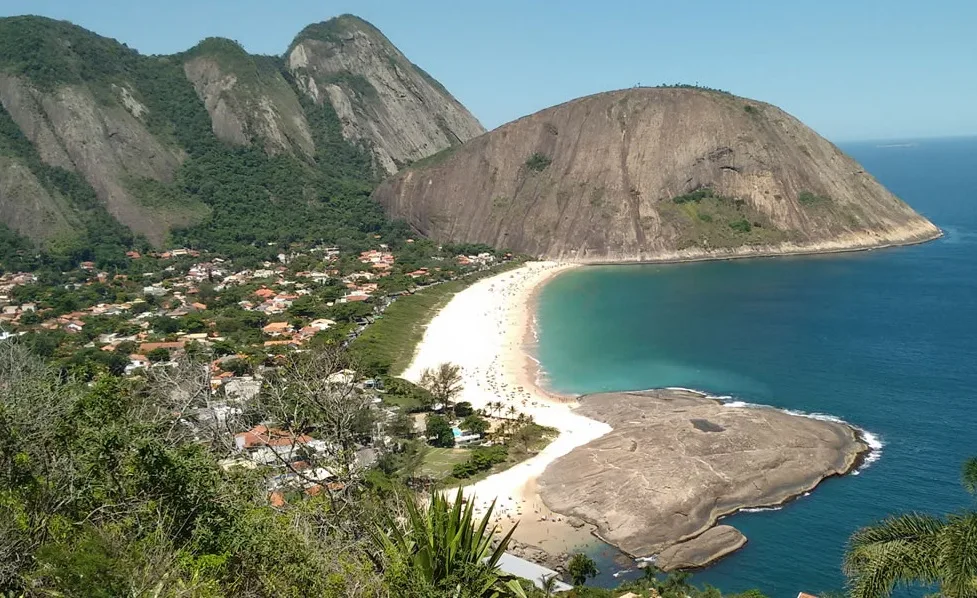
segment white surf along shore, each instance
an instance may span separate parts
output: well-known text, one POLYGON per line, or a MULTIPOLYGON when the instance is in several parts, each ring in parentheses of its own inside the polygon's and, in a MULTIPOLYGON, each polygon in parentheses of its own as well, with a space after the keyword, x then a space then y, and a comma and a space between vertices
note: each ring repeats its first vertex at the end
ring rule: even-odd
POLYGON ((545 392, 536 385, 536 364, 532 360, 527 345, 532 342, 533 293, 548 279, 576 266, 551 262, 531 262, 517 269, 485 279, 458 293, 430 322, 411 364, 402 377, 418 383, 424 369, 448 362, 461 366, 464 388, 456 401, 468 401, 477 409, 485 408, 488 403, 499 401, 518 412, 532 416, 538 424, 558 429, 559 436, 537 455, 510 468, 464 488, 466 497, 474 497, 477 510, 481 513, 496 499, 495 518, 500 523, 520 522, 514 538, 557 554, 592 540, 589 526, 572 528, 563 516, 549 511, 536 493, 535 480, 556 459, 610 431, 609 425, 573 413, 574 399, 545 392))
MULTIPOLYGON (((461 366, 463 389, 456 401, 468 401, 477 409, 484 409, 491 401, 504 404, 503 413, 511 406, 519 413, 531 415, 538 424, 558 429, 559 436, 537 455, 463 489, 467 498, 474 498, 477 511, 482 514, 495 499, 494 520, 505 527, 519 521, 514 539, 541 548, 552 555, 564 553, 597 540, 590 532, 596 528, 576 522, 575 528, 565 516, 549 511, 536 490, 536 480, 550 464, 563 455, 611 431, 610 425, 580 415, 572 409, 577 405, 575 398, 545 391, 537 385, 538 365, 531 354, 535 341, 532 320, 535 310, 534 294, 551 278, 579 265, 551 262, 530 262, 522 267, 485 279, 458 293, 430 322, 404 378, 418 383, 424 370, 448 362, 461 366)), ((856 428, 871 451, 862 462, 860 469, 878 459, 882 445, 878 438, 866 431, 856 428)), ((729 407, 763 407, 724 396, 715 398, 723 401, 729 407)), ((790 412, 796 415, 845 422, 827 415, 790 412)))

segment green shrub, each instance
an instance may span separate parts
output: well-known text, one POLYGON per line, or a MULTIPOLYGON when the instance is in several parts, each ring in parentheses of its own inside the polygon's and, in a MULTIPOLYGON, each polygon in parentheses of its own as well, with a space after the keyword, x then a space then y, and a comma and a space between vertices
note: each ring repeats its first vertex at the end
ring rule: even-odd
POLYGON ((530 170, 536 172, 541 172, 547 168, 552 162, 552 158, 535 151, 525 163, 525 166, 530 170))
POLYGON ((674 203, 679 204, 699 202, 704 199, 717 197, 711 188, 704 187, 683 195, 676 196, 672 200, 674 203))
POLYGON ((737 232, 745 233, 749 233, 752 229, 752 225, 748 220, 744 218, 739 219, 729 223, 729 227, 733 230, 737 232))
POLYGON ((827 197, 818 195, 808 191, 801 191, 798 196, 798 200, 801 205, 810 206, 828 203, 832 200, 827 197))
POLYGON ((465 462, 457 464, 453 467, 452 472, 453 477, 461 479, 467 478, 480 472, 490 470, 494 465, 505 462, 508 457, 508 449, 503 445, 497 445, 489 447, 481 447, 474 449, 469 459, 465 462))
POLYGON ((751 105, 747 104, 748 105, 744 105, 744 111, 748 113, 749 114, 754 115, 759 113, 759 110, 755 107, 751 105))
POLYGON ((713 222, 713 218, 710 214, 704 213, 699 213, 698 216, 699 220, 703 222, 709 223, 713 222))
POLYGON ((454 446, 454 437, 451 425, 445 417, 438 415, 428 415, 426 423, 426 435, 430 444, 437 447, 449 448, 454 446))

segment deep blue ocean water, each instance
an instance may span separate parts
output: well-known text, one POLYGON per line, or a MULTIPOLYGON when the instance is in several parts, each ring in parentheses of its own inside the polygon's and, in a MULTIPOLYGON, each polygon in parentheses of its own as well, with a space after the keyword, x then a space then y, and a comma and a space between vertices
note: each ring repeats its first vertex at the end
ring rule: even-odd
MULTIPOLYGON (((840 566, 846 540, 854 530, 892 513, 917 510, 940 514, 967 507, 972 502, 959 483, 961 462, 977 452, 977 139, 923 140, 904 147, 883 147, 869 143, 842 146, 885 185, 945 231, 945 238, 919 246, 846 254, 669 265, 591 267, 574 270, 553 280, 540 293, 537 315, 538 353, 549 387, 570 394, 681 385, 750 402, 838 416, 877 435, 885 443, 879 459, 855 476, 825 480, 814 492, 774 512, 740 513, 726 520, 750 538, 747 547, 696 575, 694 579, 733 592, 755 587, 776 598, 844 589, 840 566)), ((598 585, 616 584, 610 549, 594 549, 603 570, 598 585)))

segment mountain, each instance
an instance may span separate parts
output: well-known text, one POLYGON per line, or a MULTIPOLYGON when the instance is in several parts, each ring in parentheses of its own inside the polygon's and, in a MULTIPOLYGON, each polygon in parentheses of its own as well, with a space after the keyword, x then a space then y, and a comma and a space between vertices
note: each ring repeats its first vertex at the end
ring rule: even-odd
POLYGON ((533 114, 420 162, 382 183, 373 194, 392 217, 405 219, 421 233, 442 240, 485 243, 545 257, 589 262, 688 259, 851 249, 924 241, 939 236, 939 230, 884 188, 855 161, 793 117, 774 106, 715 90, 679 86, 664 88, 637 88, 586 97, 533 114))
POLYGON ((124 247, 182 241, 227 249, 301 240, 353 240, 388 224, 367 196, 378 179, 409 163, 484 132, 476 120, 439 84, 405 58, 374 26, 348 15, 305 28, 283 57, 250 55, 232 40, 211 38, 180 54, 151 57, 67 22, 27 16, 0 19, 0 222, 4 238, 14 233, 72 259, 120 256, 124 247))
POLYGON ((287 54, 287 65, 299 88, 315 103, 330 102, 342 120, 344 138, 365 142, 372 147, 379 167, 388 174, 395 173, 402 166, 485 133, 484 128, 444 87, 419 67, 413 64, 375 27, 356 17, 345 15, 327 22, 309 26, 298 35, 287 54))

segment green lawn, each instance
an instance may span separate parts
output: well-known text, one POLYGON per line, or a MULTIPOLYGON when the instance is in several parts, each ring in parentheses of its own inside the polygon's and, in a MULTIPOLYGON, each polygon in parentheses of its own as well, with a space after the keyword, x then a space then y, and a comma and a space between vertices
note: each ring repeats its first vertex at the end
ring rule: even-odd
POLYGON ((440 479, 449 476, 455 464, 461 463, 467 460, 470 454, 470 450, 464 449, 427 447, 421 465, 418 469, 417 474, 423 476, 429 476, 436 479, 440 479))
POLYGON ((423 335, 425 326, 441 308, 445 306, 453 296, 479 280, 521 265, 517 260, 503 265, 456 280, 428 287, 410 295, 401 297, 386 309, 382 317, 368 327, 351 345, 351 351, 362 367, 379 372, 387 371, 390 375, 398 375, 406 369, 413 357, 414 352, 423 335))

